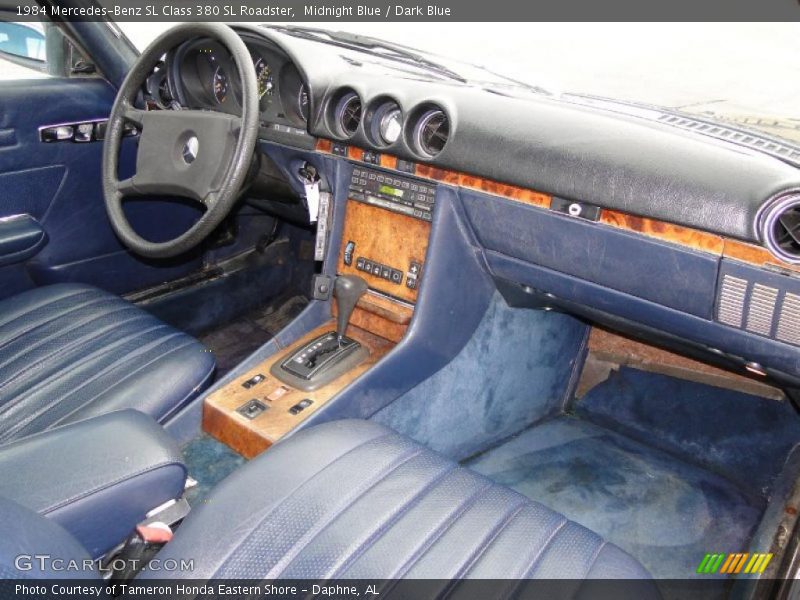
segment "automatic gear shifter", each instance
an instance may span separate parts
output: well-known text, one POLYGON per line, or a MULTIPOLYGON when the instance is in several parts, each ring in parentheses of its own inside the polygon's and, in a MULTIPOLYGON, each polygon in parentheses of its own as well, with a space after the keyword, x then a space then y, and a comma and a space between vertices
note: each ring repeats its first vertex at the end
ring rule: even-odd
POLYGON ((359 299, 368 290, 368 285, 364 279, 355 275, 345 275, 336 277, 334 285, 334 292, 337 304, 337 339, 341 344, 344 339, 348 324, 353 311, 359 299))
POLYGON ((337 331, 332 331, 316 338, 291 354, 281 362, 276 362, 271 369, 271 373, 280 380, 298 389, 305 391, 313 391, 335 379, 361 363, 370 354, 361 344, 345 335, 350 318, 358 300, 368 289, 367 283, 360 277, 352 275, 338 276, 334 284, 334 292, 337 304, 337 331))

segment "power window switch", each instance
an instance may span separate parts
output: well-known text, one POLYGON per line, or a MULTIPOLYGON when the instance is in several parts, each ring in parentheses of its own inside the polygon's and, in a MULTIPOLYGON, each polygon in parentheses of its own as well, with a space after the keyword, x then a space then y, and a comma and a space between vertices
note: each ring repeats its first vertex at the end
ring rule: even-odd
POLYGON ((246 389, 250 389, 264 380, 265 376, 262 374, 257 374, 243 383, 242 382, 242 387, 246 389))
POLYGON ((313 404, 313 401, 309 399, 304 399, 296 404, 289 408, 288 412, 293 415, 297 415, 298 414, 313 404))
POLYGON ((267 410, 268 410, 268 406, 256 399, 253 399, 236 409, 239 414, 250 420, 255 418, 267 410))

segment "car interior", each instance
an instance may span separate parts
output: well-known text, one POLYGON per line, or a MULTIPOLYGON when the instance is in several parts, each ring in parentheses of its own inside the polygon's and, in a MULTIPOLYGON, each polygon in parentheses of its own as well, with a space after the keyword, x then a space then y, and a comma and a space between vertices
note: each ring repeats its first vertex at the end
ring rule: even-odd
MULTIPOLYGON (((107 564, 147 546, 150 558, 193 559, 193 571, 167 575, 197 579, 382 579, 386 594, 398 579, 441 580, 431 596, 449 595, 455 579, 641 579, 640 597, 667 595, 664 580, 704 580, 703 597, 776 597, 796 571, 800 417, 800 150, 699 119, 633 114, 556 98, 522 86, 488 86, 378 42, 301 27, 184 23, 168 30, 140 54, 107 22, 59 23, 59 31, 97 70, 91 75, 2 82, 0 89, 0 383, 0 573, 5 577, 64 577, 64 573, 39 564, 23 573, 13 557, 41 553, 107 564), (731 555, 725 577, 700 565, 707 555, 731 555)), ((164 572, 111 568, 94 575, 124 582, 164 577, 164 572)))

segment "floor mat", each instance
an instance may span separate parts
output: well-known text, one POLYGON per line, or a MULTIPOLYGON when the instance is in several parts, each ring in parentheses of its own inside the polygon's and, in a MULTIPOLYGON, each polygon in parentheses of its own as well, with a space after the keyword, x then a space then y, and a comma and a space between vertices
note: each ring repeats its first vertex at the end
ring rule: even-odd
POLYGON ((279 298, 265 306, 249 312, 241 317, 207 331, 199 336, 199 340, 214 353, 217 363, 217 377, 222 376, 262 345, 267 342, 303 310, 309 302, 304 296, 295 296, 279 298))
POLYGON ((562 416, 529 429, 511 440, 468 462, 470 467, 496 481, 511 487, 591 529, 637 558, 657 578, 685 578, 693 575, 705 552, 739 552, 744 550, 764 508, 745 496, 727 479, 601 427, 574 417, 562 416))
POLYGON ((208 435, 202 434, 185 445, 182 450, 185 463, 190 477, 194 478, 199 484, 187 491, 187 499, 192 506, 196 506, 205 501, 212 488, 247 461, 228 447, 208 435))

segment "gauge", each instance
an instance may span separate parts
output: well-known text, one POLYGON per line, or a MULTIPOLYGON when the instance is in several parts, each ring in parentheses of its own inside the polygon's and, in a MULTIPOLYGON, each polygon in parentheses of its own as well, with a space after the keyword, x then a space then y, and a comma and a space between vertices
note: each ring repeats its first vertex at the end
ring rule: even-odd
POLYGON ((270 66, 263 58, 259 58, 255 63, 255 69, 257 78, 259 98, 263 98, 265 95, 272 96, 274 92, 274 88, 272 72, 270 66))
POLYGON ((297 106, 298 114, 302 117, 303 121, 307 121, 309 113, 309 96, 308 91, 305 85, 301 83, 298 91, 297 98, 297 106))
POLYGON ((214 72, 212 86, 213 84, 213 91, 214 97, 219 104, 221 104, 226 100, 229 88, 228 78, 224 69, 219 65, 214 72))
POLYGON ((383 113, 380 119, 379 126, 379 134, 384 143, 391 145, 397 141, 402 131, 402 113, 399 107, 394 106, 383 113))

